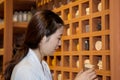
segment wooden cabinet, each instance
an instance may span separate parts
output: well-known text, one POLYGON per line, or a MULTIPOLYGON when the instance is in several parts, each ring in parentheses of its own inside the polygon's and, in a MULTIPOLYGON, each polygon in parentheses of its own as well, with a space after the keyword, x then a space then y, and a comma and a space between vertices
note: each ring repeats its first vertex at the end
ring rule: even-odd
POLYGON ((18 21, 14 22, 13 19, 14 12, 20 12, 20 11, 22 12, 27 11, 25 12, 30 11, 31 11, 31 8, 36 7, 36 2, 33 0, 0 0, 0 19, 4 21, 0 22, 0 72, 1 74, 3 70, 4 72, 6 62, 8 62, 12 57, 14 48, 23 42, 24 34, 28 23, 27 21, 25 22, 21 21, 23 22, 18 21))
MULTIPOLYGON (((61 41, 62 39, 62 44, 60 48, 60 51, 55 52, 54 55, 55 56, 47 56, 45 59, 48 63, 50 67, 51 71, 53 75, 54 80, 74 80, 74 79, 76 75, 80 70, 84 69, 84 62, 87 60, 89 60, 94 66, 98 76, 99 80, 111 80, 111 66, 110 43, 111 40, 110 35, 111 37, 110 30, 110 0, 70 0, 66 0, 70 2, 67 2, 63 3, 64 0, 60 0, 62 1, 60 2, 53 3, 54 6, 51 7, 56 7, 52 10, 55 12, 64 20, 65 24, 64 28, 64 32, 61 41), (61 6, 57 6, 56 4, 61 4, 61 6)), ((44 10, 44 7, 39 6, 40 10, 42 7, 44 10)), ((45 4, 42 6, 48 5, 50 4, 45 4)))

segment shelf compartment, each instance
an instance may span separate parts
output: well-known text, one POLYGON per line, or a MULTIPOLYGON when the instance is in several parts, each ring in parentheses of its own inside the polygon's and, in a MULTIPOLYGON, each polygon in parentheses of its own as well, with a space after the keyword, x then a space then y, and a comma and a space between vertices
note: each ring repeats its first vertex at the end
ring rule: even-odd
POLYGON ((69 8, 67 9, 65 9, 63 13, 63 19, 66 20, 70 20, 71 18, 71 16, 69 8))
POLYGON ((15 48, 22 46, 23 42, 24 44, 25 33, 17 33, 19 34, 14 34, 13 37, 14 47, 17 47, 15 48))
POLYGON ((25 32, 24 31, 20 31, 22 32, 15 30, 17 29, 14 29, 13 34, 13 52, 14 56, 16 53, 16 49, 18 49, 23 45, 25 36, 25 32))
POLYGON ((52 1, 48 0, 50 1, 48 2, 44 3, 46 2, 42 2, 40 1, 36 2, 37 4, 37 8, 41 10, 42 9, 54 10, 53 9, 53 8, 56 9, 56 6, 54 5, 54 1, 52 1))
POLYGON ((48 59, 47 56, 44 56, 43 60, 47 62, 48 59))
POLYGON ((75 80, 75 76, 76 77, 78 73, 76 72, 72 72, 72 80, 75 80))
POLYGON ((67 56, 63 56, 63 67, 70 67, 70 56, 66 55, 67 56))
POLYGON ((90 32, 90 28, 89 19, 85 20, 83 20, 82 23, 82 33, 85 33, 90 32))
POLYGON ((107 15, 105 15, 105 30, 109 30, 110 28, 110 19, 109 14, 107 15))
POLYGON ((0 34, 0 49, 3 48, 3 39, 4 39, 2 34, 1 36, 0 34))
POLYGON ((69 1, 68 3, 68 0, 62 0, 62 5, 66 5, 66 4, 70 3, 70 0, 69 1))
POLYGON ((70 80, 70 72, 64 71, 63 74, 63 80, 70 80))
POLYGON ((100 36, 94 36, 93 39, 92 43, 93 41, 92 47, 93 45, 92 50, 94 50, 98 51, 102 50, 102 37, 100 36))
POLYGON ((3 70, 3 56, 0 56, 0 76, 3 70))
POLYGON ((110 0, 104 0, 105 2, 105 10, 110 8, 110 6, 109 3, 110 5, 110 0))
POLYGON ((72 42, 72 51, 79 51, 80 50, 79 39, 73 39, 72 42))
POLYGON ((79 34, 80 31, 79 26, 79 22, 74 22, 72 25, 72 33, 73 35, 78 34, 79 34))
POLYGON ((106 55, 105 58, 106 59, 105 62, 105 66, 106 70, 110 71, 110 55, 106 55))
POLYGON ((79 6, 77 5, 75 6, 73 6, 72 9, 72 18, 78 18, 80 15, 79 6))
POLYGON ((56 75, 55 80, 62 80, 62 72, 60 71, 56 71, 56 75))
POLYGON ((102 11, 103 8, 101 0, 92 0, 92 12, 94 13, 95 12, 102 11), (98 8, 99 5, 99 10, 98 8), (100 3, 101 3, 101 4, 100 5, 100 3))
POLYGON ((101 75, 97 75, 98 80, 103 80, 103 76, 101 75))
POLYGON ((75 68, 79 68, 80 66, 79 56, 75 55, 77 56, 72 56, 72 67, 75 68))
POLYGON ((110 76, 106 76, 106 80, 111 80, 111 77, 110 76))
POLYGON ((62 66, 62 62, 61 59, 62 61, 61 56, 56 56, 56 66, 62 66))
POLYGON ((105 35, 105 50, 110 50, 110 35, 105 35))
POLYGON ((0 18, 3 18, 4 14, 4 1, 6 0, 0 0, 0 18))
MULTIPOLYGON (((3 42, 4 29, 5 28, 1 29, 0 30, 0 43, 2 39, 3 42)), ((0 44, 1 46, 1 42, 0 44)))
POLYGON ((62 1, 60 0, 57 1, 55 0, 53 5, 53 9, 56 8, 62 7, 60 6, 63 5, 62 1))
POLYGON ((67 36, 71 35, 70 29, 70 25, 68 24, 66 24, 64 28, 63 36, 67 36))
POLYGON ((88 55, 82 55, 82 69, 86 68, 85 67, 85 63, 84 65, 85 61, 86 60, 90 60, 90 56, 88 55))
POLYGON ((102 30, 102 26, 101 23, 102 25, 101 17, 96 17, 92 19, 92 29, 93 33, 95 31, 101 31, 102 30))
POLYGON ((52 80, 54 80, 54 76, 55 78, 54 74, 55 76, 54 70, 50 70, 52 78, 52 80))
POLYGON ((82 50, 84 51, 88 51, 90 48, 90 42, 89 37, 84 37, 86 38, 82 38, 82 50))
POLYGON ((50 66, 55 66, 55 61, 56 63, 54 56, 49 56, 49 61, 48 61, 50 66))
POLYGON ((13 27, 13 34, 25 34, 26 32, 27 28, 17 27, 13 27))
POLYGON ((82 3, 82 7, 81 10, 82 8, 81 13, 82 16, 86 15, 90 15, 90 10, 89 1, 82 3))
POLYGON ((63 51, 70 51, 70 41, 68 40, 64 40, 63 43, 63 51))
POLYGON ((93 61, 94 67, 95 69, 102 70, 103 68, 103 63, 102 56, 100 55, 97 55, 93 56, 93 61))

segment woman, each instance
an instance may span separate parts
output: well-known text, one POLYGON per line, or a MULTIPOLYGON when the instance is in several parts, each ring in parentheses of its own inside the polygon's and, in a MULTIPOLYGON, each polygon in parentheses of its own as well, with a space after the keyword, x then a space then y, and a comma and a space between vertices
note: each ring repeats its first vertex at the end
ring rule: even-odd
MULTIPOLYGON (((28 27, 23 47, 19 50, 18 50, 16 54, 10 62, 7 67, 5 71, 4 76, 5 80, 52 80, 52 79, 51 75, 50 70, 47 64, 43 59, 44 56, 48 55, 52 55, 55 51, 60 45, 61 41, 60 41, 63 31, 63 26, 64 24, 61 18, 56 14, 49 10, 42 10, 44 11, 37 12, 32 18, 28 25, 28 27)), ((90 79, 91 80, 95 78, 96 76, 95 71, 94 73, 93 69, 90 69, 90 70, 80 73, 79 72, 75 79, 76 80, 86 80, 90 79)))

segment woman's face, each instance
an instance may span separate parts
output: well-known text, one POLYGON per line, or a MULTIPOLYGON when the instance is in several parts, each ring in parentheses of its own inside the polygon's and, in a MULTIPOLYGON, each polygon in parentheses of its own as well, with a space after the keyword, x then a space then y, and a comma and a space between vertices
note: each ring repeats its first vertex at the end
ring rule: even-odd
POLYGON ((57 31, 50 36, 48 37, 44 36, 41 42, 40 43, 40 52, 44 55, 52 55, 56 50, 57 49, 58 49, 61 44, 61 38, 63 31, 63 25, 61 28, 57 29, 57 31))

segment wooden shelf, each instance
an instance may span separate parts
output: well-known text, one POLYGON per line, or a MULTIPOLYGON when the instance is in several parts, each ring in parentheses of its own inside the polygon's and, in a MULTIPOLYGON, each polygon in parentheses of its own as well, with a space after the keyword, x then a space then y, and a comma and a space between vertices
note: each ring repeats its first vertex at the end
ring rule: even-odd
MULTIPOLYGON (((36 0, 0 0, 0 13, 0 18, 4 19, 5 23, 3 26, 1 23, 0 26, 0 36, 4 37, 3 38, 3 40, 2 38, 3 42, 1 42, 0 47, 4 46, 4 59, 3 57, 4 61, 3 64, 4 64, 9 61, 10 60, 11 60, 13 53, 13 49, 14 49, 13 45, 17 45, 15 43, 19 42, 22 43, 24 35, 25 32, 28 24, 28 22, 13 22, 13 14, 16 10, 16 12, 23 11, 23 12, 26 11, 26 12, 31 11, 32 8, 36 8, 36 0), (4 1, 4 5, 3 2, 1 2, 2 1, 4 1), (9 40, 9 44, 7 43, 9 40), (13 41, 15 40, 18 42, 13 41), (4 26, 4 29, 3 27, 4 26)), ((3 66, 3 70, 4 70, 6 66, 4 65, 3 66)))
POLYGON ((27 28, 28 22, 14 22, 13 24, 14 28, 27 28))
POLYGON ((14 22, 13 25, 13 33, 16 34, 24 34, 25 33, 27 28, 28 22, 14 22))
POLYGON ((105 3, 110 1, 106 0, 97 0, 99 1, 93 0, 79 0, 77 1, 71 2, 67 4, 54 9, 52 10, 55 12, 63 19, 65 24, 62 39, 61 52, 60 50, 58 54, 57 51, 54 56, 47 57, 47 61, 50 66, 50 68, 54 74, 54 79, 57 80, 58 80, 58 75, 60 74, 62 75, 62 79, 68 79, 73 80, 78 72, 84 68, 84 61, 87 59, 89 59, 92 64, 95 65, 95 68, 100 80, 111 80, 110 69, 110 46, 110 18, 109 3, 105 3), (102 48, 99 50, 96 49, 95 45, 97 41, 101 41, 102 43, 102 48), (99 60, 102 60, 103 64, 103 69, 101 70, 97 69, 99 68, 98 65, 97 66, 99 60), (101 1, 104 6, 102 6, 102 11, 100 11, 96 8, 101 1), (59 67, 57 64, 53 65, 51 65, 51 62, 54 60, 56 64, 56 61, 61 62, 61 64, 59 67), (86 8, 88 8, 90 9, 89 13, 86 12, 86 8), (78 65, 78 61, 79 63, 79 67, 77 67, 78 65), (79 10, 79 14, 78 16, 78 12, 79 10), (104 78, 106 79, 103 79, 104 78))

